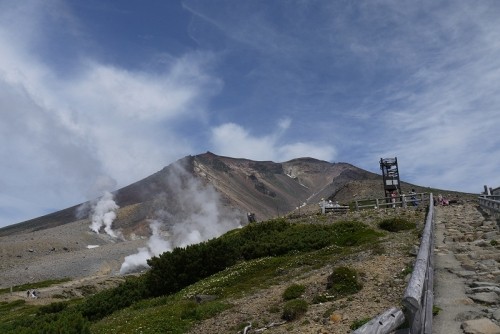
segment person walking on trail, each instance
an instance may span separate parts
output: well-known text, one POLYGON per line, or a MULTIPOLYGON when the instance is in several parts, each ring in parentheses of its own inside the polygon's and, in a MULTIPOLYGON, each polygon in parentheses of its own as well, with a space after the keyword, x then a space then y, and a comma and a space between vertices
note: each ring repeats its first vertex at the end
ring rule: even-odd
POLYGON ((415 189, 411 189, 410 194, 409 192, 411 199, 412 204, 415 208, 419 204, 417 198, 416 199, 416 194, 415 189))
POLYGON ((395 201, 396 203, 397 192, 395 191, 394 190, 391 194, 391 202, 393 203, 392 206, 394 209, 396 206, 395 201))

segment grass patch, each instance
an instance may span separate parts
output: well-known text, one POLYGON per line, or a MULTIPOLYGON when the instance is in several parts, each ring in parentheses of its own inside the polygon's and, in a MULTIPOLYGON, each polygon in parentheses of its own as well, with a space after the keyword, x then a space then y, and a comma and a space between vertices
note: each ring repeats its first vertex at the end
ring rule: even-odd
MULTIPOLYGON (((12 291, 15 292, 26 291, 32 289, 38 289, 48 287, 54 285, 63 283, 67 282, 71 280, 70 278, 64 278, 62 279, 58 279, 48 280, 20 285, 14 286, 12 287, 12 291)), ((0 294, 7 293, 11 291, 10 288, 2 288, 4 289, 0 289, 0 294)))
POLYGON ((413 222, 408 221, 408 220, 403 218, 395 217, 396 218, 391 218, 382 220, 379 224, 379 227, 384 230, 391 232, 397 232, 401 231, 415 229, 417 225, 413 222))
POLYGON ((231 307, 231 305, 222 301, 211 301, 200 304, 198 304, 191 300, 182 299, 178 294, 173 296, 156 298, 141 302, 140 308, 135 306, 118 311, 96 323, 93 324, 91 328, 92 333, 158 333, 181 334, 185 333, 195 324, 199 321, 205 319, 210 318, 223 311, 231 307))

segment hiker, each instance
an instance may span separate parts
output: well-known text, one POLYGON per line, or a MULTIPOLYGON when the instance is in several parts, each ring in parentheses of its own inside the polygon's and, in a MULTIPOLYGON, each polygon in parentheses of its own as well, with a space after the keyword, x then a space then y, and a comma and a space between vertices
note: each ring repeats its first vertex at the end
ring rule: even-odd
POLYGON ((444 206, 449 205, 449 200, 445 198, 440 194, 438 196, 438 204, 444 206))
POLYGON ((397 192, 395 191, 394 190, 391 194, 391 202, 393 203, 392 206, 394 209, 396 206, 395 201, 396 203, 397 192))
POLYGON ((415 189, 411 189, 411 191, 409 193, 411 199, 412 205, 415 207, 419 205, 417 204, 419 204, 417 200, 416 195, 415 189))

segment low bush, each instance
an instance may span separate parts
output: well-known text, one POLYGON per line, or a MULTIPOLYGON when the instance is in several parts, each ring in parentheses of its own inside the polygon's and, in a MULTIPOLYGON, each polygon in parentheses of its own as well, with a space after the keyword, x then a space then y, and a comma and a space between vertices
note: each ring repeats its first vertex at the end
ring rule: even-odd
POLYGON ((87 319, 91 321, 99 320, 116 311, 127 307, 140 300, 149 297, 148 293, 144 285, 142 277, 129 277, 125 282, 121 283, 118 287, 100 292, 87 298, 81 305, 78 305, 78 311, 87 319))
POLYGON ((0 331, 4 334, 20 334, 43 333, 74 334, 90 334, 90 322, 79 313, 72 310, 65 309, 60 312, 55 313, 39 314, 35 317, 28 317, 17 319, 14 321, 4 324, 0 324, 0 331))
POLYGON ((289 321, 297 319, 302 315, 306 313, 308 308, 308 305, 306 301, 302 299, 294 299, 285 303, 283 310, 282 317, 282 319, 289 321))
POLYGON ((416 224, 405 219, 399 218, 390 218, 388 219, 383 220, 379 223, 379 227, 384 230, 391 232, 399 232, 399 231, 415 229, 416 228, 416 224))
POLYGON ((68 306, 68 303, 64 302, 57 302, 42 306, 41 306, 38 311, 38 315, 56 313, 60 312, 63 310, 68 306))
POLYGON ((321 295, 315 295, 313 298, 312 303, 314 304, 318 304, 327 302, 328 300, 327 296, 323 294, 319 294, 321 295))
POLYGON ((334 269, 332 273, 328 277, 327 282, 327 286, 328 292, 337 297, 341 297, 349 295, 354 294, 361 290, 363 286, 361 282, 359 282, 358 277, 357 271, 348 267, 342 266, 334 269))
POLYGON ((286 300, 290 300, 298 298, 305 292, 305 286, 297 284, 294 284, 290 286, 283 292, 283 299, 286 300))
POLYGON ((158 257, 154 257, 147 262, 152 269, 146 273, 145 280, 151 296, 159 296, 174 293, 198 281, 232 266, 241 260, 245 261, 267 257, 275 257, 297 252, 307 252, 320 249, 332 245, 343 247, 355 246, 374 241, 381 235, 362 223, 355 221, 344 221, 329 225, 293 224, 282 219, 255 224, 251 224, 239 230, 230 232, 220 238, 214 239, 184 248, 176 248, 172 251, 164 253, 158 257))

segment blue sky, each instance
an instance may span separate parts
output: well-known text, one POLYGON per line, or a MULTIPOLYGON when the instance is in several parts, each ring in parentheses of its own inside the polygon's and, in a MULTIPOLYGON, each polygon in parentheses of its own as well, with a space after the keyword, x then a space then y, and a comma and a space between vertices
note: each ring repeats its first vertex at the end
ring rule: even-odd
POLYGON ((500 186, 500 23, 500 3, 496 1, 406 1, 242 0, 130 1, 71 0, 0 1, 0 176, 0 226, 16 223, 85 201, 146 177, 182 157, 210 151, 220 155, 278 162, 308 156, 332 162, 347 162, 379 174, 379 158, 397 156, 402 179, 419 185, 479 193, 483 185, 500 186))

